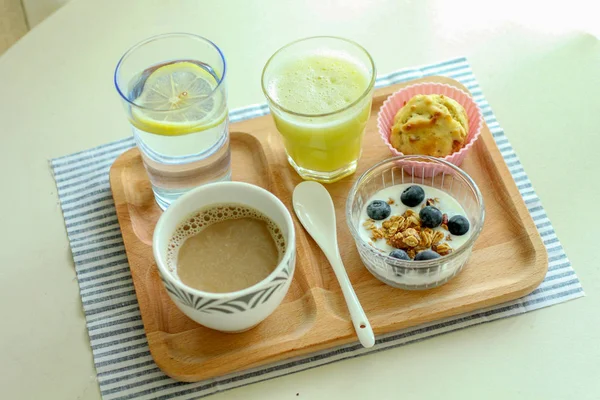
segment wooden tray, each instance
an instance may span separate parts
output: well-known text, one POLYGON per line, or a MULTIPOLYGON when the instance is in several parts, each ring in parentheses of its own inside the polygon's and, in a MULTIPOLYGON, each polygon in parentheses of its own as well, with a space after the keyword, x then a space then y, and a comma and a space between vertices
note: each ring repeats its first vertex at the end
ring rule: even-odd
MULTIPOLYGON (((225 334, 198 325, 181 313, 168 297, 157 272, 151 248, 153 228, 161 212, 156 204, 138 149, 131 149, 116 160, 110 172, 110 182, 151 354, 159 367, 172 378, 184 381, 197 381, 357 341, 339 285, 325 257, 294 216, 297 234, 297 267, 289 293, 274 313, 256 328, 241 334, 225 334)), ((547 270, 547 252, 513 180, 488 128, 484 127, 480 138, 462 166, 479 185, 486 204, 486 223, 468 264, 458 276, 441 287, 425 291, 404 291, 387 286, 372 276, 362 264, 345 221, 344 208, 347 194, 354 180, 371 165, 390 156, 376 130, 376 117, 381 104, 389 95, 414 81, 376 90, 358 170, 354 175, 327 187, 335 202, 341 252, 350 279, 376 334, 381 334, 520 298, 535 289, 543 279, 547 270)), ((233 179, 252 183, 270 190, 286 204, 293 216, 291 197, 293 189, 301 180, 287 162, 278 133, 270 115, 231 125, 233 179)), ((460 83, 445 77, 430 77, 425 80, 447 83, 466 90, 460 83)))

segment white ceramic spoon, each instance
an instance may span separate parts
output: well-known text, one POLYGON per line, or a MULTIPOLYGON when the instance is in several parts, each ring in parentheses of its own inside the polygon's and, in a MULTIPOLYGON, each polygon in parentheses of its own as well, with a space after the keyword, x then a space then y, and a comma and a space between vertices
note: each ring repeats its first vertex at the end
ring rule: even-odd
POLYGON ((325 187, 317 182, 305 181, 296 186, 293 193, 293 206, 298 219, 322 250, 332 267, 342 290, 356 333, 361 344, 366 348, 372 347, 375 342, 374 333, 361 305, 354 291, 345 269, 340 255, 337 241, 335 209, 331 197, 325 187))

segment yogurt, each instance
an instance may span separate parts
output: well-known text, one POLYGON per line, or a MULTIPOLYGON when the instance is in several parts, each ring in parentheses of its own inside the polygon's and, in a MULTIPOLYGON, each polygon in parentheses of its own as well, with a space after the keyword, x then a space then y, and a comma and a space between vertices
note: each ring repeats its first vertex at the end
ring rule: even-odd
MULTIPOLYGON (((423 185, 417 185, 423 188, 425 195, 425 200, 420 204, 414 207, 409 207, 403 204, 400 199, 401 194, 407 187, 416 185, 413 183, 390 186, 375 193, 366 203, 361 213, 359 232, 360 236, 365 242, 370 243, 376 248, 388 254, 395 248, 386 243, 385 239, 373 240, 371 230, 366 228, 364 224, 367 220, 371 220, 367 213, 367 207, 373 200, 381 200, 390 203, 391 211, 391 216, 404 214, 409 208, 418 215, 422 207, 426 200, 432 198, 437 200, 433 206, 440 210, 443 214, 447 214, 449 219, 456 215, 461 215, 468 218, 462 206, 449 194, 439 189, 423 185)), ((468 241, 472 234, 472 227, 469 227, 469 231, 463 235, 453 235, 447 230, 440 226, 433 229, 435 231, 440 231, 444 233, 444 239, 438 244, 446 243, 452 247, 453 251, 456 251, 468 241)), ((383 220, 373 222, 378 229, 389 217, 383 220)))

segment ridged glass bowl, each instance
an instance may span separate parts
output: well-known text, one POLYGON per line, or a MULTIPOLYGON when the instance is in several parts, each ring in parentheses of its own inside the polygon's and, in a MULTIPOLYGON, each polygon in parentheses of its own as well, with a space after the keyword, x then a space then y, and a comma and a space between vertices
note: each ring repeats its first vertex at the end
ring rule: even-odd
POLYGON ((470 257, 473 246, 482 229, 485 215, 485 210, 482 196, 476 184, 464 171, 452 164, 441 159, 427 156, 411 156, 407 155, 391 158, 376 164, 359 177, 349 193, 346 205, 346 219, 361 258, 365 266, 376 278, 393 287, 411 290, 421 290, 437 287, 447 282, 459 273, 470 257), (376 192, 387 187, 405 183, 412 183, 436 188, 452 196, 464 209, 471 226, 471 236, 463 245, 448 255, 433 260, 421 261, 406 261, 390 257, 388 253, 375 247, 364 240, 358 232, 362 224, 361 213, 369 200, 376 192))

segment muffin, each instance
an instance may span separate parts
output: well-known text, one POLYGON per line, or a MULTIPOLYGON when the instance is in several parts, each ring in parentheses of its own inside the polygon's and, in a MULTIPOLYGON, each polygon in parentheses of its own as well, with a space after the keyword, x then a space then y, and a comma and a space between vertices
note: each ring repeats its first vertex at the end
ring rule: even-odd
POLYGON ((411 98, 396 114, 389 139, 392 146, 403 154, 412 155, 425 155, 439 157, 445 157, 460 150, 466 143, 469 130, 468 118, 463 106, 453 99, 444 95, 434 94, 425 95, 419 94, 411 98))

